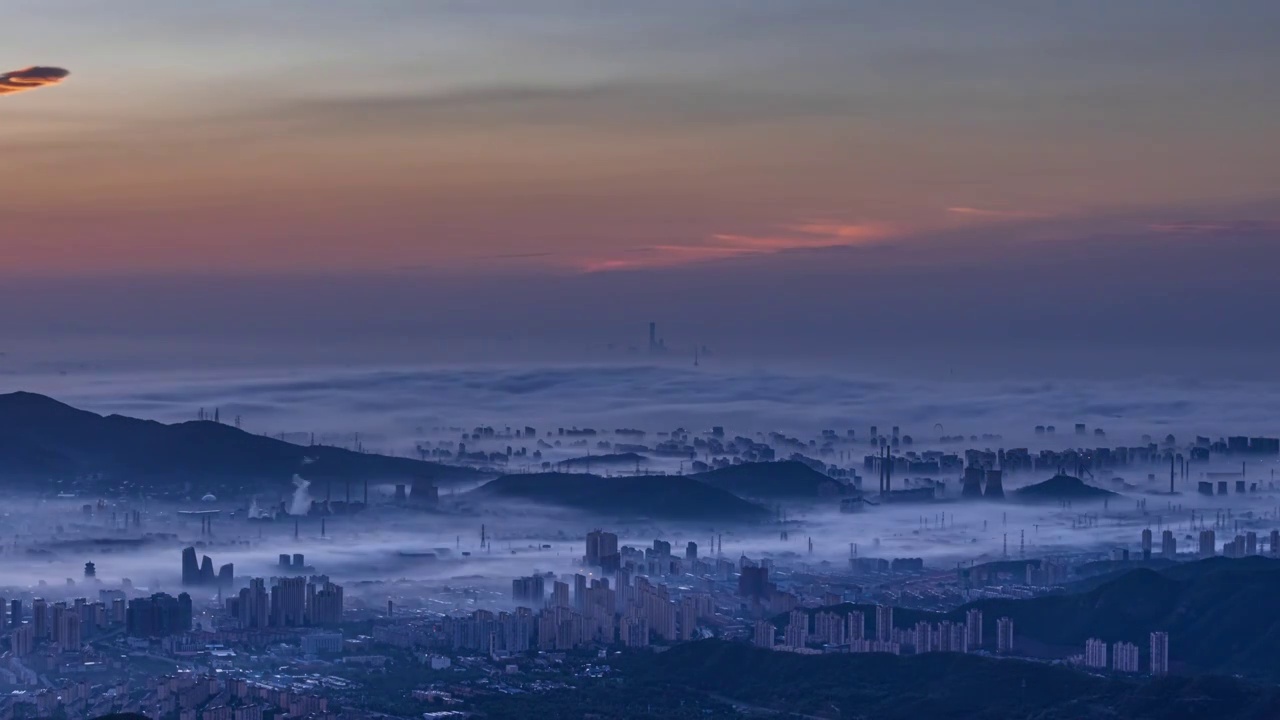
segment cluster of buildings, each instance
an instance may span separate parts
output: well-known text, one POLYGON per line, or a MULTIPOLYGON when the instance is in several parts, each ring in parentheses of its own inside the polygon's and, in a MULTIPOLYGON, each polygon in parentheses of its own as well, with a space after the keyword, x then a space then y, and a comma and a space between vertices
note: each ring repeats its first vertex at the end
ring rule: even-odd
MULTIPOLYGON (((762 619, 755 622, 752 638, 753 645, 761 648, 799 652, 818 647, 827 652, 883 652, 900 655, 905 648, 916 654, 932 652, 975 652, 986 645, 982 611, 975 609, 968 610, 964 622, 941 621, 937 623, 919 622, 912 628, 894 627, 892 606, 875 606, 873 634, 866 634, 866 614, 861 611, 838 612, 831 610, 820 610, 814 614, 802 609, 793 610, 789 615, 782 636, 782 642, 778 645, 777 628, 772 622, 762 619)), ((1011 654, 1014 649, 1013 621, 1003 616, 997 620, 995 651, 1000 654, 1011 654)))
POLYGON ((269 579, 254 578, 236 595, 225 599, 224 606, 226 616, 238 627, 243 629, 290 628, 337 625, 341 622, 344 604, 342 586, 331 582, 326 575, 309 577, 277 577, 269 579))
POLYGON ((328 699, 323 696, 209 674, 184 673, 180 675, 154 677, 136 692, 121 688, 117 710, 135 712, 152 717, 174 717, 180 720, 263 720, 267 718, 293 717, 315 720, 331 720, 338 716, 330 711, 328 699))
POLYGON ((47 646, 58 652, 76 652, 89 640, 100 634, 125 624, 131 617, 123 592, 115 590, 102 590, 98 601, 92 603, 86 598, 50 603, 43 598, 35 598, 31 601, 29 614, 24 610, 22 601, 16 599, 7 602, 0 597, 0 627, 7 628, 11 652, 18 657, 30 656, 38 648, 47 646))
MULTIPOLYGON (((1139 647, 1135 643, 1120 641, 1111 646, 1110 665, 1108 661, 1108 642, 1097 638, 1090 638, 1085 645, 1084 653, 1073 660, 1087 668, 1102 670, 1110 668, 1116 672, 1135 674, 1141 672, 1139 647)), ((1148 670, 1150 675, 1159 676, 1168 674, 1169 664, 1169 641, 1167 632, 1152 632, 1149 636, 1148 670)))
MULTIPOLYGON (((1224 557, 1233 558, 1240 558, 1262 554, 1258 534, 1252 530, 1244 533, 1237 534, 1230 540, 1224 543, 1221 548, 1221 553, 1224 557)), ((1198 556, 1202 558, 1215 557, 1218 553, 1217 536, 1214 529, 1204 529, 1199 532, 1198 543, 1198 556)), ((1268 553, 1272 557, 1280 557, 1280 530, 1272 530, 1266 540, 1268 553)), ((1166 535, 1170 535, 1169 531, 1165 531, 1166 535)))
POLYGON ((427 627, 388 640, 400 645, 419 645, 459 651, 479 651, 491 654, 518 653, 530 650, 559 651, 595 645, 647 646, 653 641, 670 643, 697 638, 699 623, 716 617, 710 593, 676 592, 666 585, 653 583, 646 577, 633 577, 623 568, 612 579, 574 574, 572 582, 553 580, 549 597, 541 576, 516 579, 513 598, 532 607, 518 607, 512 612, 475 611, 464 617, 445 617, 427 627))

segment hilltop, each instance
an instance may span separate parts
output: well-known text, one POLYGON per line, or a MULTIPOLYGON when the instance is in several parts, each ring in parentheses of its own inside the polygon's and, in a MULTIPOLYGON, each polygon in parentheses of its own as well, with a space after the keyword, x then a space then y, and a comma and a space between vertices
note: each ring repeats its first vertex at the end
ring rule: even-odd
POLYGON ((593 466, 600 467, 613 467, 620 466, 624 468, 638 467, 649 463, 649 458, 634 452, 614 453, 591 456, 584 456, 567 459, 556 463, 559 467, 568 468, 584 467, 588 470, 593 466))
POLYGON ((835 496, 844 493, 845 485, 799 461, 789 461, 744 463, 689 476, 695 479, 713 486, 745 497, 762 498, 814 498, 835 496))
POLYGON ((1111 491, 1086 484, 1080 478, 1063 474, 1060 474, 1042 482, 1016 489, 1011 493, 1015 499, 1034 501, 1048 501, 1071 500, 1079 501, 1100 500, 1119 496, 1111 491))
POLYGON ((755 521, 769 517, 768 510, 726 491, 705 484, 685 476, 665 476, 661 475, 610 477, 581 473, 537 473, 501 476, 467 494, 487 498, 522 500, 612 516, 630 516, 658 519, 681 520, 755 521))
POLYGON ((473 469, 357 452, 329 446, 302 446, 251 433, 209 420, 169 424, 117 415, 100 415, 75 408, 42 395, 22 392, 0 395, 0 478, 14 480, 46 480, 100 474, 106 479, 151 485, 173 485, 180 482, 259 484, 263 482, 287 483, 296 472, 310 479, 397 481, 426 478, 439 482, 471 480, 482 476, 473 469))

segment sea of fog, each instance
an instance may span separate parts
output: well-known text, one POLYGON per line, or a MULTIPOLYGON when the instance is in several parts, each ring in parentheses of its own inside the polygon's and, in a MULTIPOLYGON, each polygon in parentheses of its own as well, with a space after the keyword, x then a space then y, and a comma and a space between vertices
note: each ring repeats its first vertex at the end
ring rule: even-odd
MULTIPOLYGON (((366 449, 409 455, 420 437, 459 437, 450 427, 538 428, 577 427, 702 430, 722 424, 730 434, 778 431, 808 439, 825 427, 865 437, 870 426, 900 426, 926 444, 939 435, 999 433, 1001 440, 952 446, 1116 445, 1138 442, 1142 435, 1279 435, 1280 384, 1156 378, 1123 382, 1094 380, 994 381, 908 380, 864 375, 661 365, 470 366, 221 371, 12 373, 0 377, 0 391, 24 390, 45 393, 79 408, 172 422, 194 419, 202 408, 255 433, 307 433, 350 440, 357 432, 366 449), (1107 438, 1077 437, 1074 423, 1106 429, 1107 438), (1056 438, 1034 435, 1034 425, 1057 425, 1056 438)), ((278 552, 304 552, 315 569, 350 583, 406 577, 436 585, 486 587, 504 597, 512 577, 535 571, 574 572, 587 530, 606 526, 632 545, 648 545, 654 538, 697 543, 705 554, 722 532, 724 556, 776 557, 800 563, 843 562, 854 552, 883 557, 921 556, 937 564, 1056 553, 1076 548, 1135 547, 1141 528, 1175 527, 1182 547, 1191 547, 1190 509, 1210 520, 1232 508, 1237 519, 1253 513, 1255 529, 1265 530, 1275 521, 1277 498, 1266 492, 1248 497, 1148 496, 1145 512, 1136 508, 1140 496, 1114 500, 1109 510, 956 503, 881 508, 874 513, 840 514, 830 507, 788 507, 791 524, 786 540, 777 525, 752 529, 619 522, 616 518, 576 516, 561 509, 485 507, 479 515, 416 514, 385 507, 377 518, 330 519, 322 539, 317 518, 289 521, 262 526, 219 520, 208 553, 216 563, 235 562, 239 573, 269 574, 278 552), (452 547, 451 558, 425 564, 404 555, 452 547), (1082 511, 1100 515, 1088 529, 1080 529, 1082 511), (481 523, 492 545, 480 547, 481 523)), ((11 541, 2 566, 15 584, 62 583, 90 559, 98 563, 100 578, 172 587, 178 582, 177 546, 115 553, 74 550, 30 557, 23 548, 57 523, 72 522, 80 500, 25 499, 4 509, 0 530, 11 541)), ((185 541, 201 540, 198 520, 177 517, 177 508, 150 507, 152 530, 175 531, 185 541)), ((262 501, 285 501, 291 488, 273 488, 262 501)), ((243 499, 228 499, 222 510, 244 512, 243 499)))
POLYGON ((221 419, 257 433, 312 433, 329 438, 359 435, 365 448, 393 454, 412 453, 415 439, 438 428, 536 427, 541 435, 555 427, 638 428, 653 431, 682 427, 695 432, 720 424, 731 434, 777 431, 809 437, 826 428, 865 436, 870 426, 897 427, 925 442, 946 435, 1000 434, 1002 447, 1046 444, 1032 434, 1035 425, 1056 425, 1061 445, 1137 443, 1142 435, 1280 434, 1280 383, 1226 381, 1168 377, 1124 380, 988 381, 890 378, 886 376, 659 365, 487 365, 466 367, 316 368, 217 371, 13 373, 0 376, 0 390, 27 390, 49 394, 69 404, 102 413, 117 413, 169 422, 195 419, 200 409, 218 409, 221 419), (1081 439, 1071 432, 1075 423, 1087 423, 1091 436, 1081 439), (1098 426, 1108 433, 1104 441, 1091 435, 1098 426))

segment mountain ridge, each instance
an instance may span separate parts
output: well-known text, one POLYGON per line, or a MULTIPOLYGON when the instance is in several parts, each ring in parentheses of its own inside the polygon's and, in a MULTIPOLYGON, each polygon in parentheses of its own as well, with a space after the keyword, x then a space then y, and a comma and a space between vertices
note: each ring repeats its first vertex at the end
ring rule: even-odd
POLYGON ((210 421, 199 420, 170 424, 116 414, 100 415, 33 392, 0 394, 0 478, 46 480, 98 475, 146 484, 165 485, 180 481, 260 483, 267 482, 288 483, 294 474, 302 474, 310 480, 333 480, 410 481, 418 477, 440 482, 478 480, 484 475, 473 469, 411 459, 361 453, 330 446, 301 446, 210 421))

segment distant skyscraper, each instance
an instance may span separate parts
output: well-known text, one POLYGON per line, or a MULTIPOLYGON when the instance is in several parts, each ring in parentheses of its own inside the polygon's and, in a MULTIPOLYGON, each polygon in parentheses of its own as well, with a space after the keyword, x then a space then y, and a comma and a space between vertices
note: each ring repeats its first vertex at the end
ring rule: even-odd
POLYGON ((888 642, 892 640, 893 618, 893 607, 885 605, 878 605, 876 608, 876 640, 883 642, 888 642))
POLYGON ((1161 555, 1166 559, 1175 559, 1177 551, 1177 543, 1176 538, 1171 530, 1164 530, 1162 534, 1161 555))
POLYGON ((542 605, 545 597, 545 578, 539 574, 527 577, 513 579, 513 601, 520 603, 528 603, 530 607, 537 608, 542 605))
POLYGON ((606 558, 618 555, 618 539, 616 534, 605 532, 601 530, 596 530, 588 533, 586 540, 586 548, 585 563, 590 567, 603 567, 606 558))
POLYGON ((553 583, 552 602, 552 607, 570 607, 570 599, 569 586, 566 582, 556 581, 553 583))
POLYGON ((793 648, 801 648, 806 646, 808 637, 809 616, 804 610, 794 610, 790 613, 788 625, 784 631, 784 645, 793 648))
POLYGON ((865 638, 865 618, 863 613, 858 611, 848 613, 847 620, 846 636, 851 643, 864 640, 865 638))
POLYGON ((42 598, 36 598, 32 600, 32 623, 37 641, 44 640, 49 634, 49 617, 47 601, 42 598))
POLYGON ((343 587, 332 583, 325 579, 318 582, 308 582, 306 590, 306 601, 307 605, 304 616, 308 624, 321 626, 341 624, 343 609, 343 587))
POLYGON ((195 547, 188 547, 182 550, 182 582, 183 586, 194 586, 199 584, 200 568, 195 547))
POLYGON ((1151 675, 1161 676, 1168 674, 1168 636, 1167 632, 1152 632, 1150 635, 1150 649, 1151 675))
POLYGON ((1215 531, 1210 529, 1200 531, 1199 540, 1199 554, 1201 558, 1209 558, 1216 556, 1216 546, 1215 531))
POLYGON ((306 595, 306 579, 302 577, 278 578, 270 593, 271 603, 271 625, 275 627, 298 627, 305 624, 306 595))
POLYGON ((982 647, 983 643, 983 616, 981 610, 975 609, 969 609, 966 614, 966 622, 965 627, 968 645, 969 649, 976 650, 982 647))
POLYGON ((58 648, 64 652, 78 651, 82 645, 80 616, 73 612, 64 612, 58 617, 57 640, 58 648))
POLYGON ((1106 669, 1108 662, 1108 645, 1105 641, 1095 638, 1090 638, 1085 642, 1084 663, 1086 667, 1098 669, 1106 669))
POLYGON ((1148 528, 1144 528, 1141 534, 1141 547, 1143 560, 1150 560, 1152 553, 1152 531, 1148 528))
POLYGON ((1004 654, 1012 653, 1014 646, 1014 625, 1012 619, 1007 617, 1000 617, 997 622, 997 652, 1004 654))
POLYGON ((757 567, 747 566, 742 568, 738 580, 738 597, 762 600, 769 595, 769 572, 767 567, 757 567))
POLYGON ((757 620, 755 624, 753 640, 753 644, 757 647, 771 649, 774 647, 776 631, 775 627, 772 623, 765 620, 757 620))
POLYGON ((1115 671, 1126 673, 1139 673, 1139 651, 1138 646, 1132 643, 1124 642, 1118 642, 1113 647, 1113 658, 1112 667, 1115 671))

